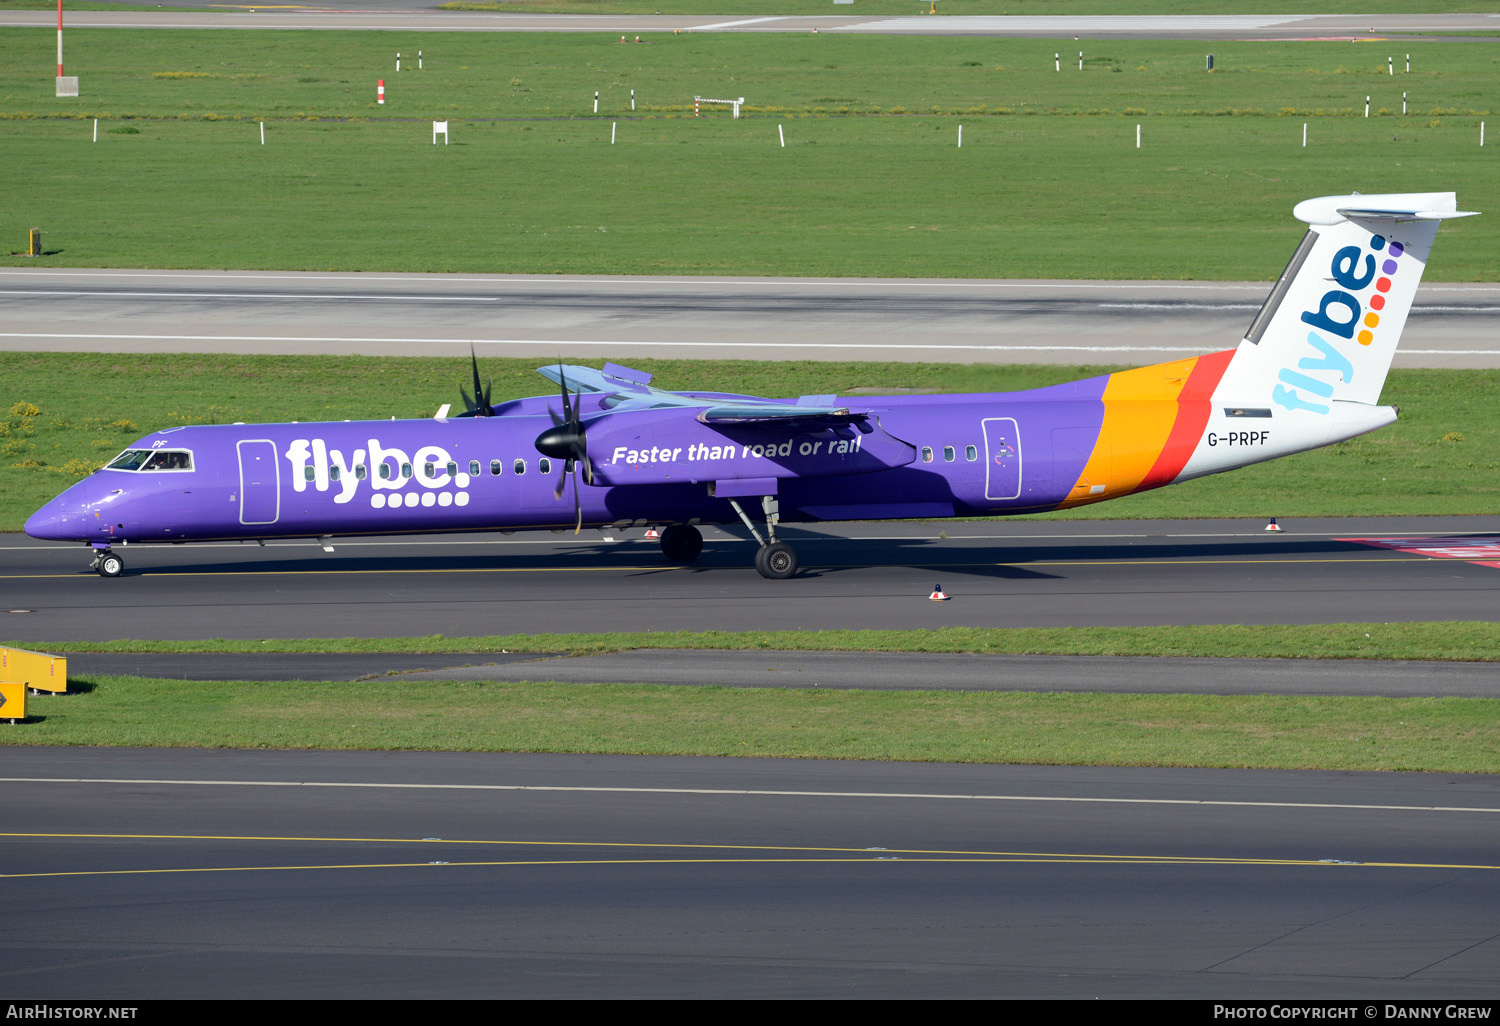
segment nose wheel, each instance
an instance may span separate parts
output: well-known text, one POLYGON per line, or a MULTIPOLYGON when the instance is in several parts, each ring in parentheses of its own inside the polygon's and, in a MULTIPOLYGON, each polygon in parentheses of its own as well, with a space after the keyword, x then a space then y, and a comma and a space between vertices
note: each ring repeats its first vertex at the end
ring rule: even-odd
POLYGON ((118 577, 122 574, 124 565, 121 557, 112 551, 108 550, 100 550, 90 565, 100 576, 110 578, 118 577))

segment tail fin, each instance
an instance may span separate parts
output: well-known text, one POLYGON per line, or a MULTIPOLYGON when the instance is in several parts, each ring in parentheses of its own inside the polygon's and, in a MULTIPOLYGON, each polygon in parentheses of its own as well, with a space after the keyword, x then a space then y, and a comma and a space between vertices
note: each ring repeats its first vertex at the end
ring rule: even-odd
POLYGON ((1240 345, 1215 395, 1216 400, 1253 405, 1272 405, 1294 414, 1329 415, 1335 403, 1377 404, 1440 220, 1470 215, 1457 210, 1454 192, 1325 197, 1300 202, 1292 213, 1311 227, 1240 345))

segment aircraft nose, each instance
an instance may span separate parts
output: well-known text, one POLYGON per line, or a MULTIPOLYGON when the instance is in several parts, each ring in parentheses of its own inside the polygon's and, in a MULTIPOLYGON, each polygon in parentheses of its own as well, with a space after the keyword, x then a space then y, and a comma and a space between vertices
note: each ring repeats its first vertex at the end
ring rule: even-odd
POLYGON ((23 528, 26 534, 34 538, 48 540, 70 540, 84 537, 90 496, 82 481, 45 505, 26 521, 23 528))

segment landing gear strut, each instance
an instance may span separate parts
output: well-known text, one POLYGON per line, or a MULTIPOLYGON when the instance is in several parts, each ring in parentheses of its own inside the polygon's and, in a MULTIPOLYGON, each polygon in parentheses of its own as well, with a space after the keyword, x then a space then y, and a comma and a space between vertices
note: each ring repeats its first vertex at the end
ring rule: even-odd
POLYGON ((124 565, 121 557, 109 549, 96 550, 94 559, 89 567, 104 577, 117 577, 122 574, 124 565))
POLYGON ((762 508, 765 516, 768 540, 762 536, 736 499, 729 499, 732 506, 760 545, 755 558, 755 567, 762 577, 777 580, 790 578, 796 574, 799 565, 796 551, 789 543, 778 541, 776 537, 776 527, 779 522, 779 505, 776 496, 762 496, 762 508))

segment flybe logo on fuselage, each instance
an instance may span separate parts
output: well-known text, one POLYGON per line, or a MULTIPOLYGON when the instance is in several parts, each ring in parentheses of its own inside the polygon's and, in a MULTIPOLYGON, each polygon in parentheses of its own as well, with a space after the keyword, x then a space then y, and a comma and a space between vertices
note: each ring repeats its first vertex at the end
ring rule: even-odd
POLYGON ((1307 340, 1311 353, 1298 361, 1297 369, 1283 368, 1277 376, 1281 383, 1273 387, 1272 400, 1287 410, 1304 410, 1323 415, 1330 413, 1329 401, 1336 388, 1327 376, 1335 373, 1344 384, 1352 381, 1355 366, 1340 348, 1339 339, 1367 347, 1373 344, 1394 278, 1399 271, 1404 245, 1377 235, 1370 238, 1367 250, 1350 244, 1335 252, 1330 268, 1331 278, 1339 287, 1325 291, 1316 308, 1302 313, 1300 320, 1315 330, 1308 331, 1307 340), (1359 294, 1369 290, 1368 298, 1362 302, 1359 294))
POLYGON ((291 479, 294 491, 303 493, 310 487, 319 492, 336 491, 333 502, 343 504, 353 501, 363 482, 370 485, 369 503, 374 508, 468 505, 470 474, 460 471, 445 449, 436 445, 423 446, 410 455, 400 448, 382 446, 375 437, 368 440, 367 449, 356 449, 347 458, 342 450, 330 448, 322 438, 292 440, 283 454, 291 466, 291 479), (413 482, 419 487, 405 490, 413 482))

